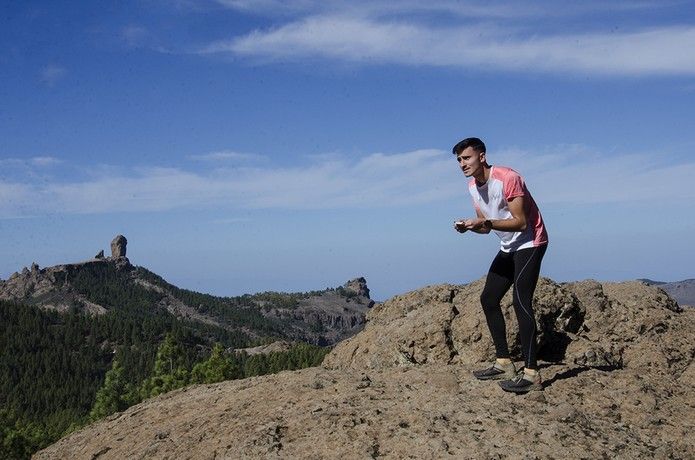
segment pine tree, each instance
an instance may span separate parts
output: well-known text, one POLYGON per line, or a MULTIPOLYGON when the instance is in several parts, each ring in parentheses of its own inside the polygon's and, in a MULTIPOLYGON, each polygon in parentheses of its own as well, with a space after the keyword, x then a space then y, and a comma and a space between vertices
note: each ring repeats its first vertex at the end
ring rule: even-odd
POLYGON ((140 391, 140 395, 143 399, 151 397, 183 387, 189 383, 189 372, 185 365, 185 354, 183 349, 179 343, 175 340, 173 334, 167 334, 158 349, 155 361, 153 375, 149 378, 143 381, 140 391))
POLYGON ((96 420, 112 414, 116 412, 123 411, 133 403, 134 395, 133 388, 127 381, 124 374, 124 369, 119 359, 117 358, 113 360, 111 369, 106 373, 104 385, 98 391, 96 395, 95 402, 89 416, 91 420, 96 420))
POLYGON ((208 359, 195 365, 191 374, 191 383, 215 383, 230 379, 234 377, 234 369, 230 360, 224 356, 224 349, 221 344, 216 343, 213 348, 211 355, 208 359))

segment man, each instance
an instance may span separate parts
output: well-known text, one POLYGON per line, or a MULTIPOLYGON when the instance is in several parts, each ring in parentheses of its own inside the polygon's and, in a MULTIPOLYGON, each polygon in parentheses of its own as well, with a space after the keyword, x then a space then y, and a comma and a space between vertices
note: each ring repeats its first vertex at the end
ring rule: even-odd
POLYGON ((485 144, 479 138, 467 138, 453 146, 453 152, 465 176, 470 177, 469 187, 477 217, 455 222, 454 227, 460 234, 469 231, 484 234, 494 231, 501 240, 501 248, 491 264, 481 298, 481 302, 496 351, 496 359, 490 368, 472 372, 475 377, 482 380, 507 379, 500 382, 500 386, 506 391, 521 393, 542 389, 542 380, 537 368, 536 353, 536 324, 532 303, 533 295, 540 272, 541 262, 547 248, 548 236, 539 210, 520 175, 511 168, 487 164, 485 144), (505 322, 499 302, 513 284, 513 303, 520 330, 521 349, 525 362, 523 372, 517 372, 508 350, 505 322))

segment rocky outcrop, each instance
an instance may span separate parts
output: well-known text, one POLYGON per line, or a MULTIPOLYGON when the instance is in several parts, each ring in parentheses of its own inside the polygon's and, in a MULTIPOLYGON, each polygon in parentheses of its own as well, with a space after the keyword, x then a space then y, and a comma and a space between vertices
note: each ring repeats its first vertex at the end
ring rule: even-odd
MULTIPOLYGON (((464 286, 446 285, 433 286, 395 297, 373 308, 367 317, 367 325, 364 332, 339 344, 325 362, 328 366, 363 368, 375 368, 395 365, 437 363, 444 364, 473 363, 488 360, 494 356, 494 349, 487 335, 486 322, 479 300, 484 284, 484 279, 464 286)), ((548 279, 541 279, 537 288, 534 301, 537 315, 540 356, 550 360, 562 357, 574 334, 578 332, 584 320, 585 307, 569 289, 548 279)), ((518 354, 518 333, 510 293, 502 300, 502 308, 507 324, 507 337, 512 353, 518 354)))
POLYGON ((11 275, 9 279, 0 283, 0 299, 20 302, 41 307, 49 310, 66 311, 72 308, 77 308, 91 314, 101 314, 107 311, 105 307, 91 302, 72 288, 69 282, 70 278, 78 271, 93 264, 107 263, 105 260, 94 260, 75 264, 66 264, 40 269, 36 263, 32 264, 31 269, 24 268, 21 272, 17 272, 11 275))
POLYGON ((126 253, 127 239, 122 235, 118 235, 111 241, 111 249, 112 257, 115 258, 126 257, 126 253))
POLYGON ((369 291, 366 280, 362 278, 356 278, 335 289, 327 289, 323 291, 318 291, 298 299, 295 305, 285 307, 281 305, 276 305, 271 308, 261 308, 261 313, 266 317, 280 319, 285 325, 287 335, 294 340, 299 340, 322 346, 334 344, 361 331, 365 324, 366 315, 375 303, 369 297, 369 291))
POLYGON ((101 259, 105 258, 104 251, 102 250, 100 250, 95 256, 94 258, 97 259, 101 259))
MULTIPOLYGON (((55 266, 42 269, 35 263, 14 274, 6 281, 0 280, 0 298, 60 311, 74 308, 96 314, 104 313, 111 307, 90 302, 71 281, 81 274, 80 270, 106 272, 117 278, 117 285, 139 287, 156 292, 159 299, 151 302, 152 309, 166 311, 179 318, 221 327, 230 330, 241 330, 252 338, 265 338, 268 334, 267 330, 261 333, 253 328, 231 322, 223 315, 211 313, 208 307, 199 303, 189 304, 176 295, 177 289, 156 275, 144 269, 133 266, 125 255, 127 241, 121 234, 112 240, 112 257, 104 258, 102 250, 93 258, 83 262, 55 266), (158 278, 161 282, 151 281, 158 278), (115 268, 115 273, 109 267, 115 268)), ((253 300, 263 298, 262 294, 241 299, 217 298, 206 296, 212 303, 227 304, 232 309, 248 309, 253 311, 242 314, 249 317, 260 314, 277 321, 273 324, 276 336, 294 341, 303 341, 321 345, 331 345, 360 331, 364 325, 366 313, 374 302, 368 297, 369 291, 365 278, 357 278, 336 289, 328 289, 307 294, 266 293, 269 300, 253 300)), ((86 277, 94 279, 92 274, 86 272, 86 277)))
POLYGON ((666 292, 682 306, 695 307, 695 279, 688 279, 675 282, 659 282, 646 279, 641 281, 643 281, 650 285, 655 285, 662 289, 666 292))
POLYGON ((267 354, 272 353, 283 352, 287 351, 291 348, 293 344, 287 341, 276 341, 269 344, 254 347, 233 349, 234 352, 241 353, 245 353, 250 356, 260 354, 267 354))
MULTIPOLYGON (((469 372, 493 357, 489 336, 478 303, 483 280, 465 286, 445 285, 433 286, 395 297, 369 311, 365 330, 337 346, 324 362, 324 367, 183 389, 145 402, 74 433, 36 455, 38 459, 71 458, 395 458, 695 458, 695 442, 690 434, 695 427, 695 309, 682 310, 661 290, 638 283, 600 283, 592 281, 564 284, 542 279, 535 297, 542 344, 541 372, 545 380, 545 391, 520 396, 504 393, 495 383, 473 380, 469 372)), ((510 343, 515 337, 515 321, 511 317, 508 323, 510 343)), ((507 318, 511 312, 508 297, 503 306, 507 318)))
POLYGON ((358 296, 368 299, 370 298, 370 291, 367 285, 367 280, 363 277, 358 277, 347 282, 343 287, 347 291, 353 293, 358 296))

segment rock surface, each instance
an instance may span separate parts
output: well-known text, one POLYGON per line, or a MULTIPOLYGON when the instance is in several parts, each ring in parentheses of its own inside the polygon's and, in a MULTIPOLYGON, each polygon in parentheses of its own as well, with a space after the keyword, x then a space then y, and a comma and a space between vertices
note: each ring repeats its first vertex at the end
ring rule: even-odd
POLYGON ((268 354, 278 352, 283 352, 289 350, 293 345, 293 343, 286 341, 276 341, 269 344, 254 347, 233 349, 233 351, 239 353, 244 352, 248 355, 251 356, 259 354, 268 354))
POLYGON ((107 311, 105 307, 91 302, 72 288, 69 283, 70 278, 78 271, 91 265, 108 263, 105 259, 95 260, 71 264, 66 264, 40 269, 36 263, 32 264, 31 271, 25 268, 20 272, 13 273, 7 281, 0 281, 0 300, 16 301, 39 306, 46 309, 64 312, 74 307, 78 307, 91 314, 102 314, 107 311))
POLYGON ((364 328, 367 314, 375 303, 369 297, 369 291, 365 278, 356 278, 337 289, 328 289, 299 300, 297 305, 291 308, 276 308, 261 311, 264 316, 283 320, 286 324, 286 334, 296 340, 300 340, 322 346, 334 344, 349 337, 353 336, 364 328), (307 325, 311 326, 308 330, 307 325))
POLYGON ((672 297, 682 306, 695 307, 695 279, 688 279, 674 282, 661 282, 649 280, 643 280, 648 284, 657 286, 665 291, 672 297))
MULTIPOLYGON (((123 458, 418 458, 695 458, 695 397, 695 309, 683 310, 661 290, 638 282, 613 284, 588 281, 560 285, 544 278, 535 293, 541 334, 545 391, 520 396, 504 393, 495 383, 472 380, 470 372, 492 357, 492 348, 478 301, 483 280, 464 286, 433 286, 392 298, 369 312, 367 326, 360 334, 339 344, 320 367, 211 385, 194 386, 149 400, 79 431, 36 454, 36 458, 118 459, 123 458)), ((508 322, 510 340, 516 336, 514 320, 508 322)), ((505 315, 512 313, 506 299, 505 315)))
POLYGON ((367 286, 367 280, 363 277, 359 277, 345 283, 344 288, 346 290, 353 293, 358 296, 364 297, 368 299, 370 298, 370 291, 367 286))
POLYGON ((111 249, 112 257, 115 258, 126 257, 127 239, 122 235, 118 235, 111 241, 111 249))

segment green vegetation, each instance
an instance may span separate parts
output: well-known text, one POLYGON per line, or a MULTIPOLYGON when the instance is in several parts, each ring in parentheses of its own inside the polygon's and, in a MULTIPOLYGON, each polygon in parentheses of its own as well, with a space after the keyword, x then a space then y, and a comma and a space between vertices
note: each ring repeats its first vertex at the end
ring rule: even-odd
POLYGON ((102 316, 89 316, 74 309, 64 314, 41 310, 36 307, 0 301, 0 436, 0 458, 28 458, 31 454, 84 424, 122 410, 146 398, 193 383, 209 383, 317 365, 321 362, 328 349, 298 343, 288 352, 250 356, 240 352, 225 353, 225 347, 245 347, 253 344, 246 335, 231 334, 219 328, 180 321, 166 312, 154 310, 148 313, 127 299, 123 305, 102 316))
MULTIPOLYGON (((235 297, 217 297, 177 288, 146 269, 119 270, 115 265, 105 263, 69 267, 57 282, 58 287, 75 291, 87 300, 106 307, 107 314, 93 315, 83 313, 80 304, 65 313, 43 310, 34 306, 0 301, 0 459, 27 458, 33 453, 83 425, 122 410, 147 398, 191 384, 217 382, 318 365, 330 349, 299 343, 286 352, 249 356, 242 352, 230 351, 287 338, 287 322, 262 316, 262 310, 270 308, 294 309, 302 299, 322 293, 318 292, 291 294, 269 292, 235 297), (137 277, 159 287, 199 312, 218 319, 225 327, 177 318, 160 305, 165 295, 135 281, 137 277), (251 338, 246 331, 253 331, 256 338, 251 338)), ((60 290, 47 295, 60 296, 60 290)))

